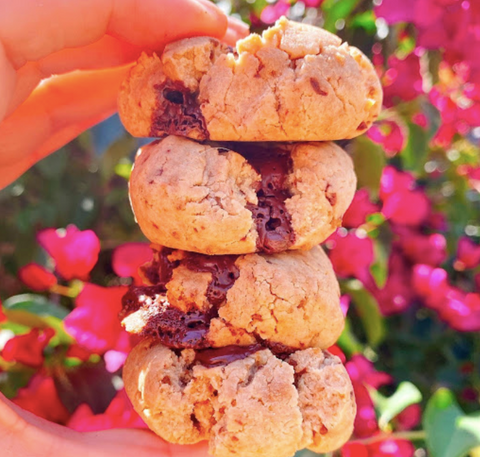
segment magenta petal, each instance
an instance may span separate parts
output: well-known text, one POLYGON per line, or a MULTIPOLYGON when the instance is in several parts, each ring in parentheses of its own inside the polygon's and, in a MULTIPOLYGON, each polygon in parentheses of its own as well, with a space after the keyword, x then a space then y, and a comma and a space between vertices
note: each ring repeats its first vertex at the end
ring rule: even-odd
POLYGON ((142 282, 138 272, 140 266, 152 260, 153 256, 152 251, 148 243, 126 243, 116 248, 113 253, 112 260, 112 267, 116 274, 121 277, 132 277, 135 284, 141 284, 142 282))
POLYGON ((49 271, 42 266, 36 263, 29 263, 19 269, 18 274, 19 279, 31 289, 35 291, 42 291, 47 290, 51 287, 57 283, 57 279, 54 274, 49 271))
POLYGON ((87 280, 90 272, 97 262, 100 249, 100 243, 98 238, 94 232, 90 230, 82 231, 78 230, 75 226, 71 225, 64 230, 47 229, 40 232, 37 236, 39 244, 45 249, 55 262, 56 266, 56 270, 64 279, 69 280, 76 278, 83 280, 87 280))

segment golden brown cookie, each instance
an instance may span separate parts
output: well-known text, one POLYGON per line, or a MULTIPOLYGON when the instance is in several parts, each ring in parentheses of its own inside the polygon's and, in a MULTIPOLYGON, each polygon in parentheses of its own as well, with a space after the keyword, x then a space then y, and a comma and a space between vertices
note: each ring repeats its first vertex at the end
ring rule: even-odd
POLYGON ((215 144, 202 144, 180 137, 170 136, 140 148, 130 180, 130 199, 139 226, 150 241, 173 248, 209 254, 242 254, 260 251, 271 253, 292 249, 308 249, 324 240, 335 231, 352 200, 357 185, 352 160, 342 149, 333 143, 230 143, 229 148, 215 144))
POLYGON ((152 430, 171 443, 191 444, 204 440, 209 440, 209 452, 215 457, 291 457, 297 450, 307 447, 316 452, 331 452, 345 443, 351 434, 356 410, 352 385, 345 369, 338 358, 321 349, 305 349, 280 358, 260 346, 222 348, 218 350, 195 351, 191 349, 174 351, 151 340, 145 340, 133 349, 126 362, 123 374, 126 390, 136 410, 152 430))
POLYGON ((153 262, 142 267, 143 275, 151 286, 141 287, 132 286, 123 299, 122 323, 128 332, 154 338, 170 347, 193 348, 220 347, 230 345, 248 345, 259 342, 274 349, 315 347, 326 348, 333 345, 343 330, 344 320, 339 303, 339 287, 329 259, 319 246, 309 251, 297 251, 272 255, 252 254, 237 256, 209 256, 157 247, 153 262))
POLYGON ((122 86, 119 98, 119 114, 126 128, 133 136, 158 137, 169 135, 187 136, 194 139, 222 141, 326 141, 352 138, 364 133, 378 116, 382 102, 381 85, 372 64, 361 51, 342 42, 340 38, 322 29, 281 18, 261 36, 254 33, 237 43, 235 51, 215 39, 207 37, 188 38, 167 45, 161 57, 142 55, 122 86))

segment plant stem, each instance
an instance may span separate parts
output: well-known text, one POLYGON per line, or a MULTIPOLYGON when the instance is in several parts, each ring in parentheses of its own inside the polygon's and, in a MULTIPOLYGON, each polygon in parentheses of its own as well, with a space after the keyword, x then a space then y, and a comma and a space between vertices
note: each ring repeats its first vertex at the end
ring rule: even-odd
POLYGON ((370 444, 389 439, 404 439, 413 441, 418 440, 424 440, 426 437, 426 433, 423 429, 419 431, 408 431, 388 433, 383 433, 369 438, 357 440, 354 441, 363 444, 370 444))

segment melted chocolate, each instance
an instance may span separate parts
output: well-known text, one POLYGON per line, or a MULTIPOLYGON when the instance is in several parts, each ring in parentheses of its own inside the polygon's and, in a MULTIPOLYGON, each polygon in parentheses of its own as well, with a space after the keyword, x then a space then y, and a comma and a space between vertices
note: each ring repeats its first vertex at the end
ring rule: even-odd
POLYGON ((233 255, 213 256, 209 256, 193 253, 189 253, 185 260, 184 264, 189 270, 199 272, 207 272, 212 274, 212 279, 207 290, 207 300, 214 306, 219 306, 226 298, 227 291, 231 288, 236 280, 239 276, 239 271, 235 264, 237 257, 233 255))
POLYGON ((281 252, 286 250, 294 243, 295 235, 291 225, 291 217, 285 205, 285 200, 291 196, 286 188, 286 178, 292 166, 291 157, 289 153, 278 152, 270 149, 252 148, 250 144, 247 152, 240 152, 261 176, 261 182, 257 191, 258 205, 248 205, 247 208, 251 211, 256 223, 258 235, 257 246, 260 250, 270 254, 281 252))
POLYGON ((201 136, 197 139, 208 139, 209 135, 206 126, 205 120, 197 100, 197 94, 191 92, 179 81, 174 81, 166 79, 165 83, 154 85, 154 88, 157 92, 157 105, 152 117, 152 125, 150 133, 151 136, 173 135, 186 136, 195 131, 201 136))
POLYGON ((232 345, 219 348, 208 349, 197 351, 195 357, 195 361, 208 368, 226 365, 235 361, 243 359, 260 350, 265 349, 259 344, 255 344, 248 346, 240 346, 232 345))
POLYGON ((168 258, 172 250, 164 248, 155 253, 153 264, 143 269, 145 275, 155 286, 131 286, 122 300, 122 311, 119 317, 123 318, 136 311, 144 306, 145 297, 149 297, 158 306, 157 300, 161 295, 165 296, 167 290, 166 286, 173 274, 173 270, 181 264, 185 266, 191 271, 211 273, 212 277, 207 290, 207 300, 211 306, 207 311, 193 310, 184 312, 172 306, 165 302, 163 307, 152 308, 152 314, 145 323, 142 331, 142 335, 156 338, 165 345, 172 348, 192 348, 199 349, 208 346, 208 342, 205 337, 208 332, 211 320, 218 316, 218 308, 225 299, 227 292, 233 285, 239 275, 239 271, 235 264, 236 256, 210 256, 193 253, 187 253, 185 258, 179 261, 171 262, 168 258))

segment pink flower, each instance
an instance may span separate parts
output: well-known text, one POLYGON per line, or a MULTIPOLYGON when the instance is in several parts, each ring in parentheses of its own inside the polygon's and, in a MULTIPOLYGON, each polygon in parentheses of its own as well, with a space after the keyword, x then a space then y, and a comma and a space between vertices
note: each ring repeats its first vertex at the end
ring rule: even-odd
POLYGON ((349 228, 356 228, 365 223, 368 215, 378 212, 379 210, 378 206, 370 201, 368 190, 366 189, 361 189, 356 192, 352 202, 345 214, 343 218, 343 226, 349 228))
POLYGON ((278 0, 275 4, 271 5, 267 5, 263 10, 260 16, 261 21, 266 24, 272 24, 283 15, 287 13, 290 7, 290 4, 288 0, 278 0))
POLYGON ((128 287, 101 287, 87 282, 81 292, 76 299, 76 308, 65 318, 64 323, 67 332, 75 338, 80 345, 94 353, 101 354, 105 353, 108 349, 115 349, 121 335, 123 331, 118 318, 118 314, 121 309, 121 300, 128 287))
POLYGON ((412 304, 414 297, 414 292, 411 287, 411 267, 404 258, 398 251, 398 249, 394 249, 390 256, 388 266, 388 276, 385 285, 381 290, 370 290, 377 300, 382 314, 386 316, 399 313, 404 311, 412 304))
POLYGON ((36 263, 30 263, 19 269, 18 274, 19 279, 31 289, 37 291, 42 291, 47 290, 57 283, 57 279, 54 274, 49 271, 42 266, 36 263))
POLYGON ((382 145, 388 157, 392 157, 399 152, 405 147, 407 134, 405 134, 404 129, 396 122, 389 120, 375 122, 367 132, 367 136, 374 142, 382 145))
POLYGON ((424 235, 406 227, 395 227, 394 230, 399 237, 399 243, 405 256, 413 263, 421 263, 433 266, 437 266, 443 263, 447 259, 446 240, 444 236, 438 233, 436 233, 429 235, 424 235))
POLYGON ((448 283, 446 271, 438 268, 435 269, 426 265, 417 265, 414 267, 413 284, 415 289, 424 302, 426 306, 433 309, 438 312, 440 318, 449 324, 455 330, 468 332, 480 330, 480 294, 466 293, 448 283))
POLYGON ((2 357, 8 361, 15 361, 31 367, 37 368, 42 366, 44 359, 43 351, 44 350, 55 333, 54 329, 48 328, 42 330, 35 328, 28 333, 14 337, 7 341, 2 351, 2 357))
POLYGON ((48 253, 54 260, 56 265, 55 269, 64 279, 69 280, 76 278, 83 280, 87 280, 90 272, 98 260, 98 256, 100 249, 100 244, 98 238, 93 231, 89 230, 83 231, 78 230, 75 226, 71 225, 64 230, 47 229, 38 233, 38 242, 48 253))
POLYGON ((427 129, 429 122, 427 117, 424 113, 420 112, 415 114, 412 116, 412 122, 417 125, 423 128, 423 129, 427 129))
POLYGON ((382 175, 381 182, 380 197, 383 201, 383 205, 382 212, 386 218, 397 224, 412 226, 418 226, 425 222, 430 213, 430 201, 423 191, 415 189, 415 184, 413 176, 409 173, 397 171, 392 166, 386 166, 382 175))
POLYGON ((456 259, 454 265, 455 269, 462 271, 466 269, 470 269, 474 268, 480 264, 480 246, 475 243, 465 236, 460 238, 458 242, 456 259))
POLYGON ((340 276, 346 277, 353 276, 363 280, 367 274, 374 257, 372 239, 360 237, 357 234, 350 232, 345 233, 344 229, 340 229, 327 240, 327 247, 330 249, 329 254, 330 259, 336 272, 340 276))
POLYGON ((378 432, 378 426, 376 414, 373 402, 367 389, 364 384, 358 382, 352 381, 352 383, 354 390, 355 398, 357 405, 357 411, 354 423, 354 431, 356 437, 363 438, 369 437, 378 432))
POLYGON ((413 22, 414 18, 414 8, 417 0, 407 0, 400 2, 397 0, 382 0, 380 4, 375 7, 375 12, 376 16, 384 19, 389 24, 394 24, 398 22, 413 22))
POLYGON ((350 297, 347 295, 342 295, 340 298, 340 305, 343 315, 346 316, 348 312, 348 310, 350 306, 350 297))
POLYGON ((138 273, 139 267, 147 262, 152 260, 153 256, 152 251, 148 243, 126 243, 116 248, 113 253, 112 260, 112 266, 115 273, 121 277, 132 277, 134 284, 141 285, 143 281, 142 280, 138 273))
POLYGON ((395 421, 398 430, 410 430, 416 427, 420 423, 422 415, 422 411, 420 405, 416 404, 412 404, 407 407, 400 413, 396 416, 395 421))
POLYGON ((415 450, 415 448, 412 443, 406 440, 384 440, 382 441, 376 442, 369 445, 369 457, 413 457, 415 450))
POLYGON ((0 299, 0 322, 6 321, 7 319, 6 315, 4 313, 2 307, 2 303, 0 299))
POLYGON ((406 440, 399 440, 388 439, 369 444, 364 444, 359 442, 351 441, 345 444, 342 448, 342 457, 413 457, 415 450, 415 448, 412 443, 406 440))
POLYGON ((420 62, 418 56, 412 53, 402 60, 394 56, 389 57, 388 62, 388 67, 382 79, 384 90, 384 102, 385 106, 390 107, 394 105, 399 101, 407 101, 415 99, 418 95, 423 93, 422 86, 422 77, 420 71, 420 62))
POLYGON ((68 422, 67 426, 77 431, 86 432, 104 430, 115 428, 147 428, 141 418, 134 410, 124 390, 120 390, 103 414, 94 414, 88 405, 84 404, 78 407, 68 422))
POLYGON ((386 373, 377 371, 372 363, 362 355, 355 355, 347 362, 346 367, 348 373, 352 381, 361 383, 377 389, 383 385, 390 384, 393 380, 391 376, 386 373))
POLYGON ((70 415, 62 403, 57 392, 53 379, 37 373, 31 379, 27 387, 19 389, 17 396, 12 400, 15 404, 28 411, 36 415, 52 422, 64 424, 70 415))

